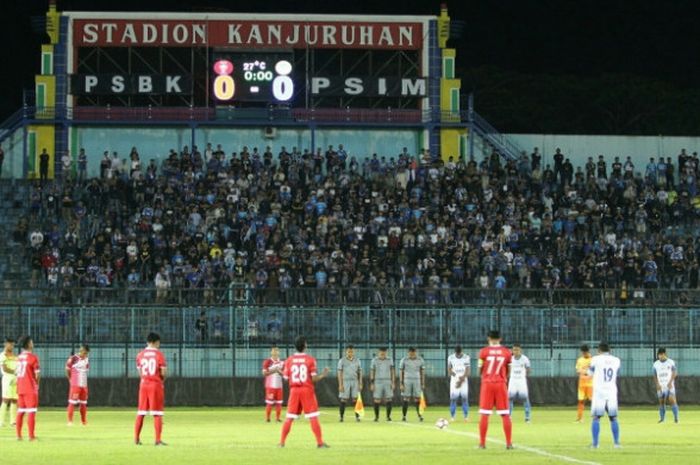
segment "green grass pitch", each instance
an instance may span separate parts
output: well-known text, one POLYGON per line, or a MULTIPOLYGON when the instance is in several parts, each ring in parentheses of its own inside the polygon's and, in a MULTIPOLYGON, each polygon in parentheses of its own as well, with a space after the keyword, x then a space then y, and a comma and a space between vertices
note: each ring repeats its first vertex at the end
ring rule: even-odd
MULTIPOLYGON (((170 445, 162 448, 153 447, 153 421, 147 417, 142 436, 143 446, 138 447, 132 444, 134 409, 110 409, 94 408, 89 411, 89 426, 66 426, 65 411, 58 409, 40 409, 37 420, 37 442, 16 442, 14 430, 6 426, 0 430, 0 455, 2 462, 14 465, 50 465, 141 464, 147 465, 222 464, 274 464, 278 465, 345 464, 506 464, 510 465, 569 464, 603 464, 607 465, 697 463, 700 452, 697 432, 700 425, 700 410, 690 407, 681 409, 681 424, 674 424, 669 411, 665 424, 657 424, 657 411, 650 408, 639 409, 623 408, 620 416, 622 449, 613 449, 608 421, 602 422, 600 450, 589 450, 591 423, 574 424, 575 408, 534 408, 532 424, 524 424, 522 407, 514 413, 514 450, 505 451, 500 418, 494 415, 491 420, 487 450, 477 450, 478 418, 472 405, 473 417, 467 424, 457 421, 442 431, 433 426, 437 418, 449 416, 445 407, 430 406, 426 412, 424 423, 418 423, 414 411, 409 412, 409 423, 403 424, 399 421, 373 423, 371 408, 361 424, 353 421, 337 422, 337 409, 325 408, 321 419, 325 440, 332 448, 317 451, 307 420, 296 421, 286 447, 278 450, 280 424, 262 422, 263 408, 169 408, 166 413, 163 439, 170 445)), ((400 410, 394 409, 394 420, 400 419, 400 410)))

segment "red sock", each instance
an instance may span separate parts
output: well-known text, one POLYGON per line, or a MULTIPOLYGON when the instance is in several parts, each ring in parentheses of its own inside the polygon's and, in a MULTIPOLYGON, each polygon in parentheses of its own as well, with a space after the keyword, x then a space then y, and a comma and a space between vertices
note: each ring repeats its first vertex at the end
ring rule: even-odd
POLYGON ((75 405, 69 402, 67 410, 68 422, 72 422, 73 420, 75 405))
POLYGON ((281 415, 282 408, 281 404, 276 404, 276 418, 279 422, 281 415))
POLYGON ((503 430, 504 430, 507 445, 511 445, 512 443, 512 421, 510 415, 502 415, 503 430))
POLYGON ((16 432, 17 438, 22 438, 22 433, 23 421, 25 413, 21 412, 17 414, 16 419, 16 432))
POLYGON ((88 423, 87 422, 87 405, 85 404, 81 404, 80 406, 80 410, 81 422, 84 424, 88 423))
POLYGON ((265 417, 267 421, 269 421, 272 408, 272 404, 267 404, 266 406, 265 413, 265 417))
POLYGON ((481 414, 480 418, 479 427, 479 433, 480 439, 479 446, 485 446, 486 437, 488 429, 489 415, 481 414))
POLYGON ((316 437, 317 445, 319 445, 323 444, 322 433, 318 417, 314 417, 309 419, 310 424, 314 435, 316 437))
POLYGON ((139 441, 140 440, 140 436, 144 421, 144 415, 137 415, 135 423, 135 441, 139 441))
POLYGON ((284 445, 286 441, 286 439, 291 429, 293 421, 293 419, 289 418, 287 418, 283 425, 282 429, 280 445, 284 445))
POLYGON ((28 420, 27 422, 28 426, 28 430, 29 438, 30 440, 35 438, 35 420, 36 414, 35 412, 31 412, 27 414, 28 420))
POLYGON ((154 416, 155 438, 155 442, 160 442, 163 428, 163 417, 159 415, 158 416, 154 416))
POLYGON ((581 420, 582 419, 585 405, 585 401, 580 401, 578 402, 577 411, 577 420, 581 420))

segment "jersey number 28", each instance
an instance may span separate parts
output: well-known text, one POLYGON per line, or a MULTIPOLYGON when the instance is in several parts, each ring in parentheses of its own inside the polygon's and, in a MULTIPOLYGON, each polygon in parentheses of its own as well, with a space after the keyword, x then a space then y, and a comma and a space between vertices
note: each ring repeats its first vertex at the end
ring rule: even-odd
POLYGON ((291 365, 291 379, 293 383, 305 383, 308 379, 308 369, 306 365, 291 365))

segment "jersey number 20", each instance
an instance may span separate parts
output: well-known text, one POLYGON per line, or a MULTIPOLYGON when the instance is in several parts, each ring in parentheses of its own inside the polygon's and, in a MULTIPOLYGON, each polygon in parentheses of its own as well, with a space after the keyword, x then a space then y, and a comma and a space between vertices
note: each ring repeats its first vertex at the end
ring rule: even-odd
POLYGON ((140 361, 140 371, 142 376, 152 376, 156 374, 156 358, 145 358, 140 361))
POLYGON ((293 383, 305 383, 308 379, 308 369, 306 365, 291 365, 291 379, 293 383))

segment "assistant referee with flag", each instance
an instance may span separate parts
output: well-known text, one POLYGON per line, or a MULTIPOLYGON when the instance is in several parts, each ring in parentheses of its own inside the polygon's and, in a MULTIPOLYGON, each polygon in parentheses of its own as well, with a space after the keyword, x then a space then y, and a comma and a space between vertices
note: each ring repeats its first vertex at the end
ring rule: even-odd
MULTIPOLYGON (((360 360, 354 356, 354 346, 349 344, 346 348, 346 354, 338 361, 338 380, 340 404, 339 411, 340 416, 338 421, 343 422, 346 408, 348 401, 355 403, 362 389, 362 369, 360 360)), ((356 405, 355 417, 358 422, 360 421, 360 416, 356 405)))

